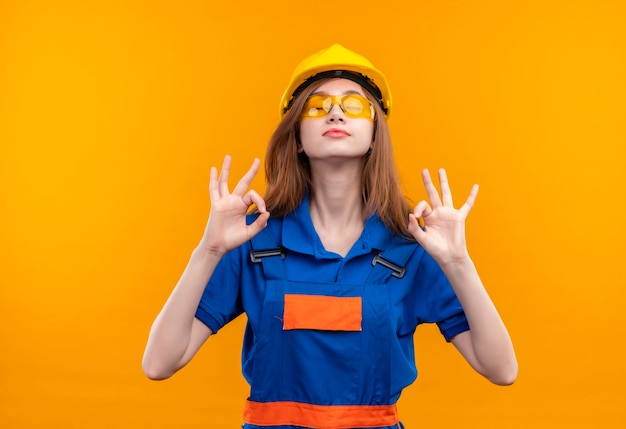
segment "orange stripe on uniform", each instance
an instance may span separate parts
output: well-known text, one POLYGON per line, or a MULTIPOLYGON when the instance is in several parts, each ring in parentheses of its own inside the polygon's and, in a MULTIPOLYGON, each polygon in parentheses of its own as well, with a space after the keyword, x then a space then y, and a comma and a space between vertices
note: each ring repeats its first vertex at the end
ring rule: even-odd
POLYGON ((361 297, 342 297, 296 294, 285 294, 284 299, 284 330, 303 329, 311 329, 335 331, 361 331, 362 305, 361 297))
POLYGON ((244 421, 249 424, 260 426, 268 426, 291 425, 320 429, 348 429, 357 427, 362 428, 374 428, 384 426, 391 426, 399 423, 396 405, 359 405, 345 406, 339 405, 325 406, 294 402, 257 402, 248 400, 244 412, 244 421))

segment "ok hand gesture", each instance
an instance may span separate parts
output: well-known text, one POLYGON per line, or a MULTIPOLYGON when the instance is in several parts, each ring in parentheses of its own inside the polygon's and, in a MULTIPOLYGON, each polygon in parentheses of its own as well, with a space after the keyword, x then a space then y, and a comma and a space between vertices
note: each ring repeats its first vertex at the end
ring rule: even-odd
POLYGON ((227 155, 224 159, 219 178, 216 167, 211 167, 209 188, 211 203, 210 216, 200 245, 211 253, 222 255, 235 248, 252 238, 266 226, 269 216, 263 199, 255 190, 247 190, 259 169, 260 161, 257 157, 250 168, 237 184, 231 193, 228 188, 228 180, 231 163, 231 157, 227 155), (255 203, 260 214, 256 220, 250 225, 246 225, 246 215, 249 209, 255 203))
POLYGON ((417 204, 412 214, 409 215, 409 231, 423 248, 441 265, 462 261, 468 257, 465 236, 465 221, 475 201, 478 191, 478 185, 473 186, 468 197, 460 209, 455 209, 445 170, 441 168, 438 172, 441 191, 441 197, 432 181, 428 170, 422 170, 422 178, 430 203, 423 200, 417 204), (423 229, 419 224, 418 219, 423 219, 423 229))

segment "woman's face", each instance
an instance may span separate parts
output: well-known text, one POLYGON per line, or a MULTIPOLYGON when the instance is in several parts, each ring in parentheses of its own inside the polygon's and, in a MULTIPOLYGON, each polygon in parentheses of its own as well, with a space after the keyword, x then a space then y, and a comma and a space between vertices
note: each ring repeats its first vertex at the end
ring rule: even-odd
MULTIPOLYGON (((305 153, 311 161, 319 159, 361 159, 370 149, 373 137, 374 121, 368 118, 346 116, 339 104, 335 104, 325 116, 301 119, 300 128, 300 145, 297 151, 305 153)), ((322 84, 312 95, 320 94, 340 96, 350 94, 358 94, 365 98, 365 90, 355 82, 345 79, 333 79, 322 84)))

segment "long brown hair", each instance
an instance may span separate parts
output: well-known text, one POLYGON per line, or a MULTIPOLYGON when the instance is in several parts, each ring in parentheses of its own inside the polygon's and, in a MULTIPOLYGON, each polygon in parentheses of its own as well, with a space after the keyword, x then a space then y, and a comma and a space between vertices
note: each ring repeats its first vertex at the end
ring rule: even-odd
MULTIPOLYGON (((306 100, 316 89, 329 79, 324 79, 310 85, 295 99, 290 109, 285 115, 270 138, 265 156, 266 192, 264 197, 268 212, 274 217, 282 217, 294 211, 299 205, 307 192, 311 191, 311 175, 308 157, 303 153, 298 153, 300 126, 300 116, 306 100)), ((407 238, 411 237, 407 229, 410 210, 409 204, 403 195, 393 156, 390 133, 382 110, 376 101, 368 92, 364 91, 368 99, 372 101, 376 111, 374 126, 372 148, 365 157, 362 178, 362 191, 364 207, 364 217, 376 213, 387 227, 396 235, 407 238)))

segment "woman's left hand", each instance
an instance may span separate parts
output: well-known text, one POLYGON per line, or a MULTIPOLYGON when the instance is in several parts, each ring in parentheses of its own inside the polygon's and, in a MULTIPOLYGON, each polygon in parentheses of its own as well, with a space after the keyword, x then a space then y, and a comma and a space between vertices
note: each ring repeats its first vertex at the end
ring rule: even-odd
POLYGON ((421 174, 430 203, 424 200, 417 204, 412 214, 409 215, 409 231, 417 241, 440 265, 463 261, 468 258, 465 236, 465 220, 474 204, 478 191, 478 185, 473 186, 463 206, 459 209, 454 208, 453 201, 445 170, 441 168, 438 172, 441 191, 441 197, 432 181, 429 171, 425 169, 421 174), (418 221, 420 217, 423 221, 423 228, 418 221))

